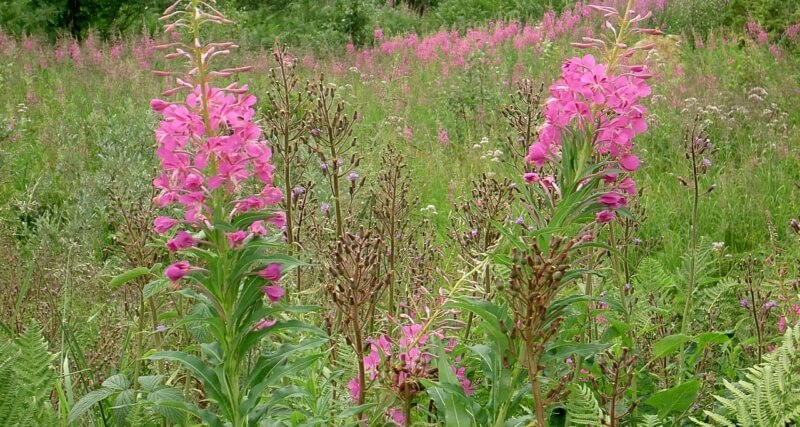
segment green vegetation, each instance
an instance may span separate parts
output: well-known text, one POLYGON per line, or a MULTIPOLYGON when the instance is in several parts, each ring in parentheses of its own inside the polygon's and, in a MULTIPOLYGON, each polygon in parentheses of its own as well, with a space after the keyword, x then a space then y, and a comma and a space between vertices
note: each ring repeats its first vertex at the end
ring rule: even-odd
MULTIPOLYGON (((515 326, 507 285, 518 277, 510 251, 515 235, 528 229, 513 222, 527 212, 515 206, 495 217, 467 212, 485 192, 498 194, 513 181, 524 187, 520 166, 527 149, 507 120, 509 105, 558 80, 563 60, 587 53, 570 45, 580 30, 600 32, 596 19, 530 45, 515 48, 513 38, 456 55, 440 51, 386 55, 380 41, 427 37, 442 28, 475 29, 488 39, 498 27, 485 24, 491 20, 535 22, 549 10, 570 10, 564 2, 447 0, 396 2, 354 0, 241 1, 220 6, 236 24, 209 32, 215 41, 234 37, 244 47, 223 61, 255 68, 238 77, 258 99, 255 121, 265 128, 281 113, 267 94, 278 94, 271 73, 285 57, 298 73, 297 99, 316 96, 332 86, 353 126, 357 155, 346 159, 356 176, 342 175, 341 196, 328 186, 329 172, 311 131, 325 128, 321 112, 305 105, 292 116, 310 127, 298 140, 304 160, 295 165, 314 223, 289 252, 307 264, 282 278, 290 304, 273 313, 291 325, 250 347, 237 361, 269 366, 258 401, 259 416, 278 425, 381 425, 389 419, 392 399, 351 400, 347 382, 357 375, 350 331, 354 323, 331 302, 337 271, 350 266, 332 254, 338 241, 381 254, 399 244, 396 289, 417 291, 402 306, 381 300, 364 305, 372 317, 360 327, 374 335, 396 333, 405 320, 448 322, 441 330, 459 337, 451 354, 446 341, 428 343, 438 377, 421 379, 412 418, 426 425, 533 425, 533 400, 515 326), (380 233, 390 217, 376 208, 396 165, 398 177, 409 173, 403 231, 383 232, 385 247, 360 241, 362 226, 380 233), (469 248, 458 239, 478 229, 496 231, 496 241, 469 248), (337 201, 348 213, 336 223, 323 207, 337 201), (476 387, 471 397, 459 387, 459 366, 476 387), (288 55, 274 59, 274 40, 289 42, 288 55), (326 82, 307 89, 323 73, 326 82), (519 87, 528 78, 534 90, 519 87)), ((670 3, 652 19, 671 35, 642 37, 655 48, 633 56, 650 67, 647 131, 635 138, 641 168, 632 174, 640 191, 611 232, 600 231, 586 268, 553 301, 558 327, 540 349, 543 385, 557 391, 547 409, 549 425, 653 425, 775 425, 776 418, 798 421, 797 379, 800 300, 798 296, 800 176, 800 45, 785 34, 800 18, 800 6, 773 1, 686 1, 670 3), (698 159, 700 174, 687 157, 687 132, 712 144, 698 159), (746 26, 756 21, 769 40, 761 41, 746 26), (697 208, 695 239, 689 227, 697 208), (698 200, 690 187, 696 174, 698 200)), ((150 229, 162 211, 152 203, 158 159, 153 135, 159 121, 148 105, 173 85, 148 71, 179 69, 154 50, 155 41, 138 35, 142 27, 161 42, 171 37, 155 30, 164 2, 81 2, 82 14, 69 18, 69 2, 12 0, 0 13, 0 86, 0 295, 0 425, 192 425, 201 421, 183 412, 177 401, 203 402, 192 410, 214 419, 202 368, 182 369, 175 348, 213 365, 221 351, 208 344, 217 332, 207 310, 186 288, 162 278, 162 268, 179 260, 150 229), (54 36, 70 30, 83 37, 82 42, 54 36)), ((276 186, 284 188, 280 134, 263 131, 274 150, 276 186)), ((395 396, 376 384, 369 393, 395 396)))

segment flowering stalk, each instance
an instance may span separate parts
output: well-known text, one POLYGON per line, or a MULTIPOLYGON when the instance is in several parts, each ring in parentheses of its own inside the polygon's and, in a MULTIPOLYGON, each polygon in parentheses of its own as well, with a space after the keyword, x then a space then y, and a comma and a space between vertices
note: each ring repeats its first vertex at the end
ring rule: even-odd
POLYGON ((309 142, 309 147, 318 155, 322 172, 328 179, 333 198, 336 223, 336 238, 342 238, 345 234, 345 214, 343 207, 343 193, 342 179, 347 175, 350 182, 350 192, 351 198, 363 184, 363 177, 359 182, 358 174, 351 170, 358 166, 361 158, 356 154, 351 154, 349 165, 345 165, 345 158, 355 146, 357 142, 355 138, 351 139, 354 123, 357 119, 358 113, 354 112, 351 118, 346 114, 344 101, 337 101, 335 87, 326 84, 322 76, 318 81, 311 85, 309 96, 313 98, 314 109, 310 112, 312 127, 310 133, 312 138, 309 142))
POLYGON ((572 269, 572 263, 584 264, 591 256, 591 248, 603 224, 615 221, 618 211, 627 216, 628 197, 636 195, 636 183, 629 175, 640 167, 640 160, 634 153, 633 138, 647 130, 646 109, 639 101, 652 93, 645 81, 651 77, 645 65, 628 65, 627 58, 652 46, 630 47, 626 44, 631 35, 637 32, 655 34, 659 31, 636 28, 635 24, 649 17, 632 14, 633 0, 629 0, 623 13, 609 7, 591 6, 608 18, 605 25, 612 35, 603 39, 584 38, 584 42, 573 44, 579 48, 599 48, 603 54, 604 64, 590 54, 569 59, 563 64, 561 78, 549 88, 550 96, 546 101, 543 114, 545 121, 525 158, 531 167, 522 175, 527 186, 528 208, 538 230, 528 246, 518 242, 511 262, 512 274, 508 292, 520 334, 525 342, 525 357, 534 397, 537 425, 546 426, 545 400, 539 381, 539 359, 547 343, 557 332, 560 319, 551 309, 560 291, 585 271, 572 269), (570 236, 562 236, 563 230, 569 230, 570 236))
MULTIPOLYGON (((286 223, 285 234, 291 256, 299 247, 299 222, 295 208, 295 202, 299 193, 303 191, 302 187, 295 185, 301 180, 304 169, 304 157, 300 156, 300 140, 306 136, 308 129, 306 120, 307 116, 307 99, 299 92, 294 95, 298 82, 295 69, 296 58, 290 55, 285 47, 280 50, 276 47, 273 52, 277 66, 270 70, 270 76, 271 91, 267 93, 272 109, 266 116, 269 126, 269 136, 279 142, 274 146, 281 161, 284 193, 286 197, 282 206, 286 216, 286 223)), ((297 270, 297 287, 298 291, 302 289, 300 279, 300 270, 297 270)))
MULTIPOLYGON (((264 353, 251 362, 249 355, 266 335, 286 326, 274 319, 282 309, 277 303, 285 293, 279 283, 282 271, 295 264, 289 257, 267 253, 280 247, 280 230, 285 226, 285 216, 272 208, 282 201, 282 192, 272 184, 271 150, 261 136, 261 129, 254 122, 256 98, 235 82, 221 89, 211 86, 213 80, 249 70, 243 67, 213 71, 209 64, 214 57, 225 54, 237 46, 232 43, 202 43, 200 37, 201 26, 208 23, 223 24, 230 22, 207 1, 193 0, 183 3, 179 0, 166 10, 162 20, 171 20, 166 31, 187 27, 193 40, 191 44, 176 42, 159 48, 173 50, 166 58, 186 58, 191 67, 187 74, 177 78, 178 87, 165 92, 164 97, 188 91, 184 99, 177 102, 153 100, 150 107, 162 116, 156 136, 162 172, 153 182, 159 193, 155 200, 158 205, 180 216, 160 216, 154 220, 155 232, 172 235, 166 246, 184 259, 168 266, 164 274, 177 292, 203 306, 205 315, 189 315, 175 326, 195 322, 205 325, 214 340, 200 344, 206 361, 185 352, 167 351, 150 355, 151 359, 181 362, 203 385, 209 400, 216 404, 218 413, 186 403, 181 408, 210 425, 226 424, 238 427, 253 424, 250 416, 267 384, 272 360, 264 353)), ((156 72, 162 76, 179 73, 156 72)))
MULTIPOLYGON (((700 177, 711 167, 711 161, 704 156, 717 151, 711 144, 709 139, 706 135, 699 116, 695 119, 691 129, 685 134, 685 157, 690 162, 691 170, 691 182, 687 183, 682 177, 678 177, 679 181, 692 190, 692 210, 690 220, 690 234, 689 261, 686 296, 683 309, 680 334, 689 334, 691 327, 691 315, 693 307, 693 295, 696 283, 698 231, 698 214, 700 197, 709 193, 714 190, 715 184, 705 189, 700 188, 700 177)), ((684 370, 683 361, 683 351, 680 351, 677 383, 681 383, 684 370)))

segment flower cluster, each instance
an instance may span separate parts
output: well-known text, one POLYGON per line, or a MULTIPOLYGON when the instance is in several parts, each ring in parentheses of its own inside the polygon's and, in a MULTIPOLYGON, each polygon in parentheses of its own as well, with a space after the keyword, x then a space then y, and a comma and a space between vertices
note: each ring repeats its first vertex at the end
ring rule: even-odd
MULTIPOLYGON (((644 65, 621 65, 618 72, 599 62, 592 55, 570 58, 562 65, 562 77, 549 88, 551 93, 544 110, 545 122, 540 131, 538 140, 530 146, 525 160, 541 169, 547 161, 557 158, 560 151, 563 139, 571 128, 586 134, 590 138, 595 155, 600 159, 610 162, 614 171, 635 172, 640 166, 639 158, 633 152, 633 137, 647 130, 646 107, 640 104, 641 99, 650 95, 651 90, 645 81, 651 76, 644 65)), ((599 203, 609 208, 598 214, 598 220, 604 222, 614 219, 613 211, 627 204, 627 195, 634 195, 636 191, 635 182, 629 177, 611 171, 603 178, 612 190, 600 197, 599 203)), ((530 183, 537 174, 529 172, 524 179, 530 183)))
MULTIPOLYGON (((256 97, 248 94, 246 86, 239 87, 235 84, 223 89, 207 87, 205 96, 198 85, 186 97, 184 103, 171 103, 158 99, 151 100, 151 108, 162 116, 156 131, 157 150, 162 172, 152 183, 160 191, 155 200, 161 208, 178 205, 183 214, 181 219, 164 216, 155 219, 154 228, 157 233, 164 234, 181 225, 185 228, 178 231, 166 244, 170 251, 176 252, 197 246, 203 241, 191 233, 205 227, 212 228, 214 221, 231 219, 234 215, 252 211, 259 211, 279 204, 282 198, 281 190, 272 185, 274 167, 271 161, 272 152, 265 141, 261 139, 261 129, 254 122, 256 97)), ((276 212, 263 221, 255 221, 245 230, 235 230, 225 233, 231 250, 240 247, 248 238, 267 235, 269 225, 282 229, 285 221, 281 212, 276 212)), ((280 266, 275 264, 266 267, 260 274, 274 286, 265 286, 265 294, 275 302, 284 293, 276 284, 280 276, 280 266)), ((165 273, 171 281, 179 280, 194 269, 185 259, 168 267, 165 273)))
MULTIPOLYGON (((426 335, 424 325, 417 323, 401 326, 401 337, 393 348, 393 342, 386 334, 370 341, 370 353, 364 357, 364 363, 369 381, 373 382, 381 379, 385 385, 399 396, 415 396, 421 389, 416 380, 423 378, 430 378, 435 377, 436 370, 431 366, 431 355, 425 348, 433 336, 443 341, 444 335, 440 332, 432 332, 426 335)), ((465 393, 469 396, 473 391, 473 386, 471 382, 466 376, 466 368, 452 365, 452 369, 465 393)), ((352 398, 356 399, 362 386, 357 379, 352 379, 348 385, 352 398)), ((451 352, 455 346, 455 340, 450 340, 445 348, 445 352, 451 352)), ((396 423, 402 424, 395 415, 395 411, 392 411, 392 417, 396 423)))

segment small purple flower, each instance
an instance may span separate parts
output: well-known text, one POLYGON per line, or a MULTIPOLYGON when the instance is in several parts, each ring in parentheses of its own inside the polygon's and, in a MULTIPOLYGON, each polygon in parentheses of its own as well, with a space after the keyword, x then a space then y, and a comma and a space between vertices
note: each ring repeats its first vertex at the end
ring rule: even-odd
POLYGON ((310 132, 311 134, 314 138, 318 138, 321 136, 321 132, 320 129, 316 128, 312 128, 310 132))
POLYGON ((359 175, 355 172, 351 172, 349 175, 349 179, 351 182, 355 182, 358 179, 359 175))
POLYGON ((472 229, 470 233, 471 237, 473 238, 477 238, 478 236, 478 230, 476 229, 472 229))
POLYGON ((327 203, 322 203, 320 208, 323 213, 328 214, 330 209, 330 205, 327 203))
POLYGON ((156 328, 155 331, 161 333, 166 332, 168 328, 164 325, 163 324, 159 324, 156 328))
POLYGON ((639 238, 634 238, 633 240, 633 244, 636 246, 640 245, 642 242, 643 241, 639 238))
POLYGON ((703 158, 702 163, 703 166, 707 168, 711 166, 712 164, 711 160, 707 158, 703 158))
POLYGON ((773 308, 777 307, 778 303, 776 301, 772 300, 769 301, 763 304, 762 308, 765 310, 769 310, 773 308))
POLYGON ((324 162, 323 161, 320 165, 320 167, 323 172, 327 172, 328 170, 328 164, 324 162))
POLYGON ((741 307, 746 308, 744 309, 748 309, 750 308, 750 304, 748 300, 746 299, 741 299, 740 302, 741 307))
POLYGON ((305 191, 305 189, 301 186, 296 186, 292 191, 295 196, 297 196, 304 193, 305 191))
POLYGON ((524 223, 524 219, 522 215, 521 215, 516 219, 515 223, 518 225, 523 225, 524 223))

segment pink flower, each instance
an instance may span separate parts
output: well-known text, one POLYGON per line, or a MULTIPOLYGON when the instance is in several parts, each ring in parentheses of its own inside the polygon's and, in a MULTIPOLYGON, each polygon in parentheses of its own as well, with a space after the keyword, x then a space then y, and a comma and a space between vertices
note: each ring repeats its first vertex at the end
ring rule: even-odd
POLYGON ((526 157, 526 161, 534 164, 538 167, 542 167, 548 155, 548 150, 546 146, 540 142, 532 144, 529 148, 528 153, 526 157))
POLYGON ((453 372, 459 380, 463 390, 467 396, 471 396, 474 391, 473 387, 470 380, 466 378, 465 371, 466 373, 466 367, 460 367, 450 366, 453 372))
POLYGON ((228 241, 230 247, 233 248, 245 240, 248 235, 245 231, 240 230, 234 232, 226 233, 228 241))
POLYGON ((630 154, 625 154, 620 158, 619 163, 620 167, 625 170, 631 172, 636 171, 640 165, 640 161, 638 157, 634 155, 630 154))
POLYGON ((154 231, 159 234, 164 234, 180 222, 172 218, 163 216, 158 216, 154 221, 154 231))
POLYGON ((778 329, 780 332, 784 332, 786 328, 786 320, 785 316, 781 316, 778 323, 778 329))
POLYGON ((281 211, 273 212, 273 214, 267 221, 277 228, 282 229, 286 224, 286 216, 285 212, 281 211))
POLYGON ((194 246, 197 242, 197 240, 193 238, 191 234, 190 234, 185 231, 181 230, 176 234, 175 238, 168 241, 166 245, 169 250, 173 252, 184 249, 194 246))
POLYGON ((270 301, 275 302, 279 301, 284 295, 285 291, 281 286, 273 285, 271 286, 265 286, 261 288, 262 292, 268 297, 270 301))
POLYGON ((183 260, 168 266, 165 270, 165 275, 170 281, 175 282, 179 280, 189 273, 192 269, 192 267, 187 260, 183 260))
POLYGON ((263 236, 267 235, 267 230, 264 226, 263 221, 258 220, 260 221, 255 221, 251 224, 250 228, 250 232, 254 234, 254 235, 263 236))
POLYGON ((438 134, 438 139, 441 145, 449 145, 450 141, 448 132, 444 129, 441 129, 438 134))
POLYGON ((610 192, 602 195, 598 198, 598 202, 603 205, 610 207, 612 209, 617 209, 627 205, 627 199, 622 195, 618 193, 614 192, 610 192))
POLYGON ((355 401, 357 401, 360 393, 361 387, 360 383, 359 383, 358 379, 353 379, 348 383, 348 387, 350 391, 352 399, 355 401))
POLYGON ((383 31, 380 27, 376 27, 374 30, 374 37, 377 41, 381 41, 383 39, 384 35, 383 31))
POLYGON ((523 178, 525 182, 529 184, 538 182, 540 181, 540 177, 538 173, 532 172, 528 172, 523 174, 523 178))
POLYGON ((596 221, 599 223, 605 223, 613 221, 616 217, 616 215, 613 211, 609 210, 603 210, 601 211, 596 213, 596 221))
POLYGON ((281 263, 272 263, 268 265, 258 273, 259 276, 273 283, 277 283, 280 279, 281 275, 281 263))
POLYGON ((627 176, 623 181, 618 184, 617 188, 623 191, 629 195, 636 195, 636 184, 634 180, 627 176))
POLYGON ((391 356, 392 352, 391 351, 391 343, 385 335, 381 335, 373 344, 379 348, 383 353, 383 354, 387 356, 391 356))
POLYGON ((170 105, 169 103, 159 99, 152 99, 150 103, 151 109, 156 112, 162 112, 170 105))
POLYGON ((390 418, 396 425, 401 426, 406 426, 406 418, 402 410, 398 408, 391 408, 389 411, 390 418))
POLYGON ((276 320, 272 319, 266 319, 266 318, 259 321, 259 323, 253 328, 257 331, 259 331, 270 327, 276 324, 276 320))
POLYGON ((413 129, 410 127, 409 126, 405 126, 403 133, 403 136, 406 141, 410 141, 413 137, 413 129))

